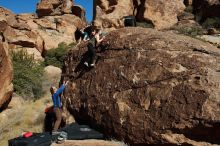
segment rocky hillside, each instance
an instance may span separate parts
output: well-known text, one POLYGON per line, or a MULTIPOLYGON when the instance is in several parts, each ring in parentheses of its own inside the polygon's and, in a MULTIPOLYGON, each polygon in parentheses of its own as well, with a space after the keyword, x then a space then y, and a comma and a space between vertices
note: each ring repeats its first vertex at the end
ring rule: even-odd
POLYGON ((38 14, 19 14, 17 15, 10 11, 0 6, 0 71, 2 72, 0 78, 1 83, 0 88, 0 109, 3 108, 3 105, 7 105, 10 100, 13 89, 12 83, 12 67, 9 55, 9 51, 15 50, 26 50, 28 54, 34 54, 34 58, 37 60, 43 60, 43 56, 44 52, 52 48, 56 48, 60 42, 64 42, 68 44, 76 41, 75 34, 77 29, 86 26, 85 15, 85 11, 82 7, 78 6, 74 6, 71 0, 59 1, 61 0, 56 0, 50 1, 42 0, 38 3, 36 13, 38 14))
POLYGON ((38 4, 36 9, 37 15, 33 14, 21 14, 17 15, 8 10, 4 8, 0 7, 0 28, 4 24, 6 28, 2 34, 2 35, 8 43, 10 49, 26 49, 30 54, 34 54, 36 59, 42 59, 42 53, 47 50, 53 48, 57 47, 59 43, 63 42, 70 43, 76 41, 75 37, 75 33, 77 29, 85 26, 86 25, 85 18, 85 12, 83 8, 74 6, 73 5, 72 1, 68 0, 62 2, 58 0, 49 1, 41 0, 38 4), (77 9, 78 13, 75 12, 75 9, 77 9))
POLYGON ((152 29, 134 28, 126 28, 113 31, 108 35, 104 44, 106 49, 99 52, 96 67, 94 68, 87 68, 83 65, 83 61, 86 57, 86 45, 82 44, 70 52, 67 59, 63 70, 64 78, 70 80, 71 84, 66 89, 64 102, 69 110, 78 122, 90 125, 97 128, 109 137, 124 141, 130 144, 168 144, 172 143, 177 144, 189 143, 189 141, 202 141, 220 144, 219 137, 220 118, 219 114, 220 96, 220 50, 204 42, 184 36, 166 32, 160 32, 152 29), (179 136, 183 138, 178 140, 179 136))

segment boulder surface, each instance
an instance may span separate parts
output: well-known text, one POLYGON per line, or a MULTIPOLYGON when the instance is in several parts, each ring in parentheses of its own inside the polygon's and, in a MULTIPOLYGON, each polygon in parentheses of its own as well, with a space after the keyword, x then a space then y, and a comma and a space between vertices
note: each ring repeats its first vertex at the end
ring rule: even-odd
MULTIPOLYGON (((73 114, 77 122, 90 125, 99 129, 106 135, 123 141, 130 144, 166 144, 176 141, 182 144, 177 140, 172 140, 173 135, 180 134, 186 137, 187 140, 204 141, 220 144, 219 138, 220 124, 220 50, 209 44, 186 36, 178 35, 168 32, 160 32, 152 29, 134 28, 125 28, 110 32, 98 53, 97 63, 95 68, 88 68, 83 64, 86 57, 86 44, 82 44, 70 51, 66 60, 63 70, 63 79, 71 81, 65 91, 65 97, 63 101, 68 110, 73 114)), ((180 142, 184 143, 184 139, 180 142)))

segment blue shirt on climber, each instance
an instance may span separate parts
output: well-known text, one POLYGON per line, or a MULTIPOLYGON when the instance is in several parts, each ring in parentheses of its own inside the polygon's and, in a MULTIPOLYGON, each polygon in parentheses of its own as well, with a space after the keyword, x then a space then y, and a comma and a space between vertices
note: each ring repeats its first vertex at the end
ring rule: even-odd
POLYGON ((54 105, 54 109, 56 107, 61 108, 61 99, 59 95, 62 93, 65 88, 65 84, 63 84, 52 96, 53 103, 54 105))

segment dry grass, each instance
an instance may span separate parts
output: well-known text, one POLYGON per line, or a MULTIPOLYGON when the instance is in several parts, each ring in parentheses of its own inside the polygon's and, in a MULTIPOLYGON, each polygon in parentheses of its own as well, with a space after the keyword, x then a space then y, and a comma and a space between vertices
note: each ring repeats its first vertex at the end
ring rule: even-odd
POLYGON ((44 119, 45 113, 44 115, 45 104, 49 99, 50 101, 50 95, 46 95, 46 96, 34 102, 27 102, 27 101, 20 107, 15 107, 6 110, 1 113, 0 116, 1 121, 0 122, 0 146, 7 146, 8 144, 8 140, 19 136, 23 133, 22 132, 28 131, 35 132, 42 132, 44 119))

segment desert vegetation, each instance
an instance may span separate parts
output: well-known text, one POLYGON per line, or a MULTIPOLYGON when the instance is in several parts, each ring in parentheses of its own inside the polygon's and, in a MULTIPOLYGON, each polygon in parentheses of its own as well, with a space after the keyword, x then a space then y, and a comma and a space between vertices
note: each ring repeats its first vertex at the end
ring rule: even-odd
POLYGON ((11 54, 13 65, 14 72, 14 76, 13 80, 14 88, 15 92, 21 96, 26 99, 38 99, 42 94, 42 85, 41 87, 43 71, 44 67, 42 63, 43 62, 39 62, 35 61, 33 56, 32 55, 28 55, 26 51, 22 50, 19 51, 12 51, 11 54))

